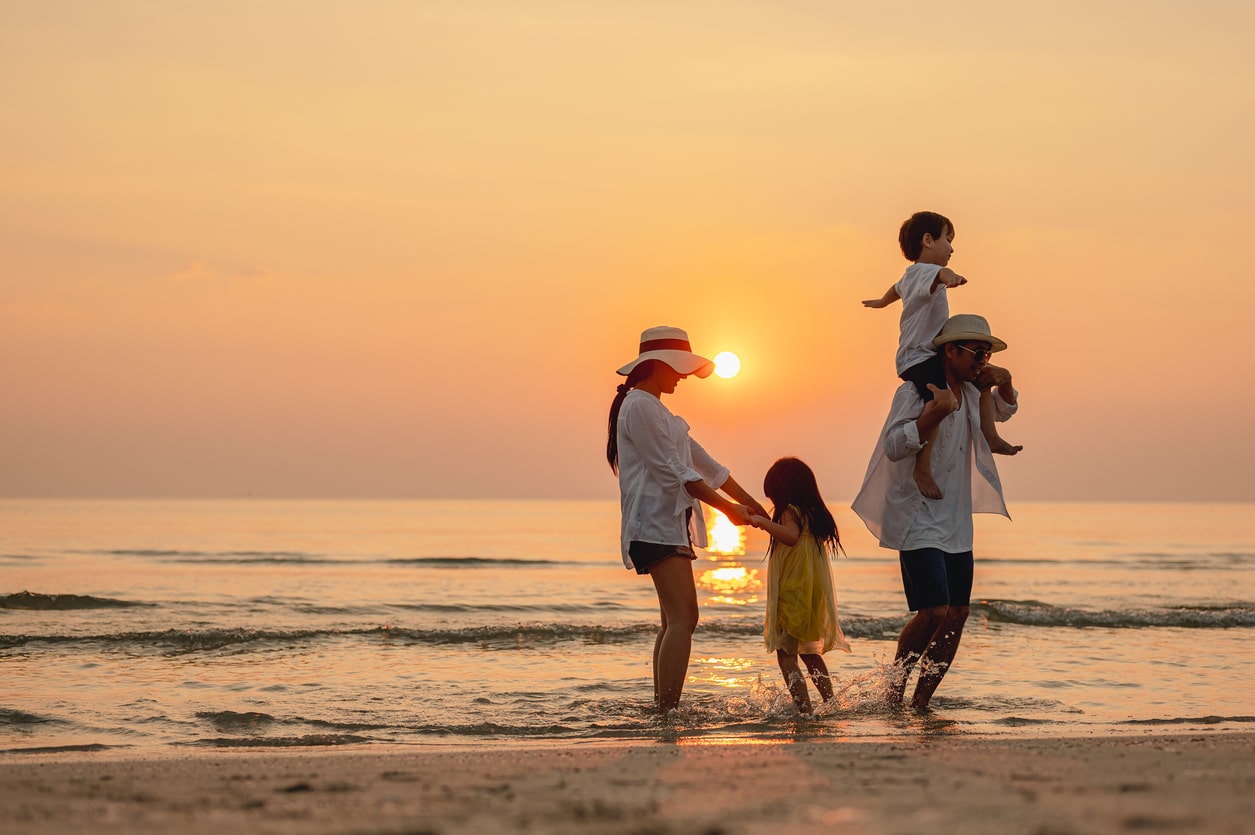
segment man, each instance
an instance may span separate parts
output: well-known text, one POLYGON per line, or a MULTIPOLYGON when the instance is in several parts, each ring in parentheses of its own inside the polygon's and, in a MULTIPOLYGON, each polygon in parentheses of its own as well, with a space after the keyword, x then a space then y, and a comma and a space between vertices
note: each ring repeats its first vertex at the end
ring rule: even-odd
POLYGON ((991 354, 1008 346, 992 335, 985 318, 968 313, 950 317, 932 343, 938 349, 936 379, 946 381, 946 389, 928 382, 929 400, 909 381, 899 387, 853 508, 883 547, 898 550, 904 589, 910 610, 916 613, 900 633, 895 662, 901 674, 889 689, 890 702, 902 703, 907 679, 916 661, 920 660, 920 673, 910 706, 924 710, 954 659, 969 611, 973 574, 973 512, 991 512, 1009 517, 991 450, 981 431, 979 402, 983 392, 992 399, 996 420, 1006 421, 1017 409, 1017 395, 1008 370, 987 364, 991 354), (913 476, 915 457, 932 431, 937 432, 931 459, 932 472, 944 498, 924 498, 913 476))

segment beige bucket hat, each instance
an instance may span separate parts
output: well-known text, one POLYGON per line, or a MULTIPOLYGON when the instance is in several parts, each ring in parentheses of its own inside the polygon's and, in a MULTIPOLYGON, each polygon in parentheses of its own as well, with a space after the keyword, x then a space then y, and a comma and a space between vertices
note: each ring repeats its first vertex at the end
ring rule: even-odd
POLYGON ((991 334, 989 324, 984 317, 974 314, 957 314, 949 318, 933 342, 934 347, 939 348, 948 343, 968 341, 985 342, 991 344, 991 352, 999 352, 1007 349, 1007 344, 991 334))

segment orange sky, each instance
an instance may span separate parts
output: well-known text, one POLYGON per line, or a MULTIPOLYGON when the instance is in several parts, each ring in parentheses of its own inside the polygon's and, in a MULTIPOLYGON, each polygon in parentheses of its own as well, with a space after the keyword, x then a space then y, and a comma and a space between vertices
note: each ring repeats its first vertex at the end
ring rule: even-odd
POLYGON ((686 380, 669 403, 713 454, 756 490, 774 458, 793 453, 812 463, 830 500, 847 502, 856 490, 892 393, 897 312, 861 308, 902 273, 896 228, 912 210, 934 209, 956 221, 954 268, 971 282, 950 294, 951 310, 983 313, 1012 348, 1003 356, 1023 394, 1023 411, 1002 433, 1026 452, 1001 464, 1009 499, 1253 499, 1249 338, 1255 293, 1246 260, 1255 188, 1255 68, 1247 42, 1255 11, 1247 2, 1065 2, 1019 9, 997 2, 895 3, 358 2, 72 3, 53 0, 0 10, 0 166, 0 358, 4 371, 0 496, 615 497, 603 455, 606 407, 642 328, 661 323, 687 327, 699 351, 737 350, 745 368, 735 380, 686 380))

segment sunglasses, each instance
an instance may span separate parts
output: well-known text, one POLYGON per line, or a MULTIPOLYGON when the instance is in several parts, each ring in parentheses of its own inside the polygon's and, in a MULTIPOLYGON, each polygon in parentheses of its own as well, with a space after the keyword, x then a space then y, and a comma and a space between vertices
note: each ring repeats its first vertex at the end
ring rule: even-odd
POLYGON ((991 357, 992 351, 984 348, 978 349, 972 349, 964 345, 955 343, 956 347, 972 354, 974 361, 979 364, 984 363, 991 357))

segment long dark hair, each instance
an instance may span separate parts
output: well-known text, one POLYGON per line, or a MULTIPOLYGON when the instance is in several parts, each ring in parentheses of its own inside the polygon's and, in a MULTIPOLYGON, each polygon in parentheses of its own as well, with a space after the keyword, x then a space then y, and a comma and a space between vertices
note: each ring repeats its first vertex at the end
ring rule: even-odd
MULTIPOLYGON (((821 495, 813 472, 807 464, 795 457, 786 457, 778 460, 770 467, 764 479, 764 492, 773 503, 772 520, 779 524, 787 508, 791 505, 798 509, 803 517, 798 521, 807 528, 824 549, 834 554, 843 552, 835 519, 827 507, 821 495)), ((769 547, 769 555, 775 546, 774 538, 769 547)))
POLYGON ((618 386, 610 407, 608 421, 607 459, 612 471, 617 474, 618 470, 618 453, 617 420, 623 401, 630 390, 647 378, 654 372, 655 364, 662 361, 650 359, 640 363, 632 369, 625 382, 618 386))

